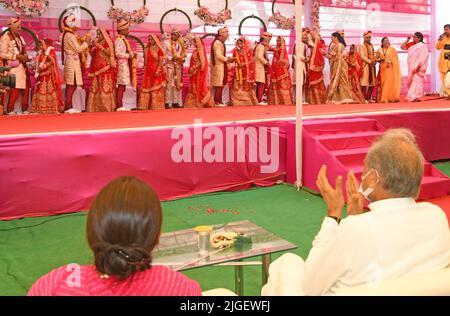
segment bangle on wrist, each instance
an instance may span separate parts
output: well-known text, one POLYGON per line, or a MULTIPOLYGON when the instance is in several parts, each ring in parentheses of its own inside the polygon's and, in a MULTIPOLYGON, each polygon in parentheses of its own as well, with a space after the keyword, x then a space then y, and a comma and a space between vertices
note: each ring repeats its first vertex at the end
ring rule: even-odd
POLYGON ((333 219, 339 224, 341 220, 340 218, 333 216, 326 216, 333 219))

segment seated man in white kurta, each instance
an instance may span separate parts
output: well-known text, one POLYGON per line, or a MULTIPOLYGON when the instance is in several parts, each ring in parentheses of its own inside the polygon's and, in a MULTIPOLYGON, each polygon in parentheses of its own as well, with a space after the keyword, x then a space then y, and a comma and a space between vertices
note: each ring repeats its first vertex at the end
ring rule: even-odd
POLYGON ((262 289, 262 295, 317 295, 332 294, 347 288, 363 285, 375 285, 389 279, 443 269, 450 265, 450 233, 448 221, 443 210, 431 203, 416 203, 423 175, 424 159, 415 142, 414 137, 408 130, 395 129, 386 132, 370 149, 365 159, 365 167, 360 188, 352 171, 347 177, 347 209, 348 217, 340 221, 344 204, 342 189, 342 177, 338 177, 335 189, 328 182, 324 165, 319 173, 317 183, 328 209, 328 215, 324 220, 321 228, 313 242, 313 246, 306 261, 293 254, 284 255, 273 263, 269 270, 269 281, 262 289), (370 211, 363 213, 364 197, 370 201, 369 207, 370 211))

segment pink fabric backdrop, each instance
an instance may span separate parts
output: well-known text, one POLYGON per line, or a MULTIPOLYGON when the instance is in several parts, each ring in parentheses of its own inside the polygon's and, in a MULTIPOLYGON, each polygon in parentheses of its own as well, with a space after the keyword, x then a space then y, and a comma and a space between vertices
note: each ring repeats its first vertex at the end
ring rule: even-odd
MULTIPOLYGON (((450 158, 450 133, 448 133, 448 122, 450 122, 450 111, 433 111, 429 112, 401 113, 386 114, 358 115, 342 118, 345 119, 353 118, 374 119, 385 129, 394 128, 406 128, 411 129, 416 136, 418 144, 422 151, 426 160, 431 161, 441 160, 450 158)), ((316 140, 311 137, 303 137, 303 160, 305 161, 303 171, 303 184, 310 188, 315 188, 315 181, 320 165, 319 159, 313 158, 322 157, 329 152, 323 148, 315 144, 316 140)), ((292 121, 287 129, 287 147, 286 178, 288 182, 294 183, 296 179, 295 154, 295 125, 292 121)), ((342 170, 337 169, 329 171, 329 178, 334 179, 340 174, 342 174, 342 170)), ((305 120, 304 125, 314 122, 319 120, 305 120)), ((335 121, 339 121, 338 117, 335 121)))
MULTIPOLYGON (((284 179, 285 168, 286 135, 283 121, 255 124, 232 124, 227 127, 269 127, 268 139, 273 134, 279 137, 280 154, 278 168, 272 173, 261 173, 261 166, 267 165, 259 156, 255 163, 250 159, 248 141, 246 145, 245 162, 208 162, 175 163, 171 157, 171 149, 178 139, 171 139, 171 129, 136 131, 98 132, 56 135, 42 135, 18 137, 0 137, 0 219, 10 219, 31 216, 37 216, 79 211, 88 209, 93 198, 98 191, 113 178, 123 175, 131 175, 140 177, 152 186, 163 200, 180 198, 197 194, 218 191, 243 189, 253 185, 264 186, 274 184, 277 180, 284 179)), ((222 125, 217 128, 224 133, 226 126, 222 125)), ((252 142, 262 137, 251 136, 252 142)), ((192 153, 194 149, 194 140, 191 139, 192 153)), ((203 146, 211 141, 203 139, 203 146)))

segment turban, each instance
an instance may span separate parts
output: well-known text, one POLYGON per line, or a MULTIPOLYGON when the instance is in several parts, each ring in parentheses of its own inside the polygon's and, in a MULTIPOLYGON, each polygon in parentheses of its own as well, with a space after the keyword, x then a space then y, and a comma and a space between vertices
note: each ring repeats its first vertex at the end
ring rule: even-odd
POLYGON ((117 22, 117 29, 118 31, 126 29, 128 29, 130 24, 127 20, 121 20, 117 22))
POLYGON ((20 17, 15 17, 8 20, 8 27, 13 28, 20 28, 21 26, 21 21, 20 17))

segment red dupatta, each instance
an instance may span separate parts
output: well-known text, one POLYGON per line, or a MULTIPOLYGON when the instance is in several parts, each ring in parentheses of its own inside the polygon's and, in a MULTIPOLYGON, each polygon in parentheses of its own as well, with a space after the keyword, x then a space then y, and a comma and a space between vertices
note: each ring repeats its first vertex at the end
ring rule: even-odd
POLYGON ((54 47, 51 51, 50 55, 53 62, 52 73, 53 81, 55 85, 56 95, 57 93, 58 104, 62 109, 64 108, 64 104, 61 87, 62 83, 60 78, 59 69, 56 53, 54 47))
POLYGON ((148 45, 146 49, 145 62, 145 68, 143 76, 142 87, 142 91, 146 92, 158 90, 165 84, 166 80, 166 73, 164 70, 163 64, 165 57, 165 53, 160 41, 158 37, 154 34, 150 34, 156 45, 158 47, 157 52, 157 59, 153 54, 150 47, 148 45), (156 77, 155 74, 160 74, 156 77))
POLYGON ((357 79, 361 79, 363 74, 363 62, 361 56, 358 52, 355 46, 353 53, 353 55, 349 55, 349 59, 350 63, 349 68, 349 73, 351 76, 356 75, 357 79))
MULTIPOLYGON (((38 66, 43 62, 45 63, 48 59, 52 62, 49 71, 50 71, 50 75, 54 84, 56 95, 57 93, 58 106, 59 110, 64 108, 64 103, 61 88, 62 85, 59 73, 58 61, 55 50, 53 46, 51 46, 53 42, 49 39, 45 39, 40 41, 43 49, 43 52, 39 55, 38 60, 39 63, 38 66)), ((36 87, 37 90, 37 84, 36 87)))
POLYGON ((190 65, 190 69, 193 69, 195 67, 199 67, 198 72, 193 75, 197 83, 196 99, 200 104, 204 104, 208 101, 210 89, 207 80, 209 66, 206 52, 203 41, 198 36, 195 39, 196 48, 196 52, 198 55, 198 61, 191 57, 190 65))
POLYGON ((289 60, 287 51, 284 38, 280 36, 277 38, 281 38, 281 46, 274 49, 274 56, 272 64, 269 71, 270 76, 271 80, 275 82, 289 76, 289 60))
POLYGON ((319 35, 316 35, 315 45, 312 51, 310 60, 309 65, 308 74, 309 84, 314 85, 323 81, 323 71, 325 64, 325 59, 322 52, 326 47, 325 42, 321 39, 319 35))
POLYGON ((243 43, 243 53, 239 52, 238 48, 233 49, 233 56, 238 58, 238 62, 245 66, 241 68, 243 72, 240 76, 242 77, 237 79, 239 71, 237 67, 236 62, 235 64, 233 73, 235 74, 235 80, 244 80, 250 83, 255 83, 255 64, 253 52, 251 45, 249 41, 246 37, 242 36, 237 40, 241 40, 243 43))
POLYGON ((103 27, 98 29, 101 33, 103 38, 103 42, 96 42, 95 46, 92 49, 92 57, 88 76, 92 77, 100 75, 106 72, 112 68, 115 71, 117 64, 115 57, 114 46, 110 37, 107 31, 103 27), (107 49, 109 49, 110 56, 103 52, 107 49))

